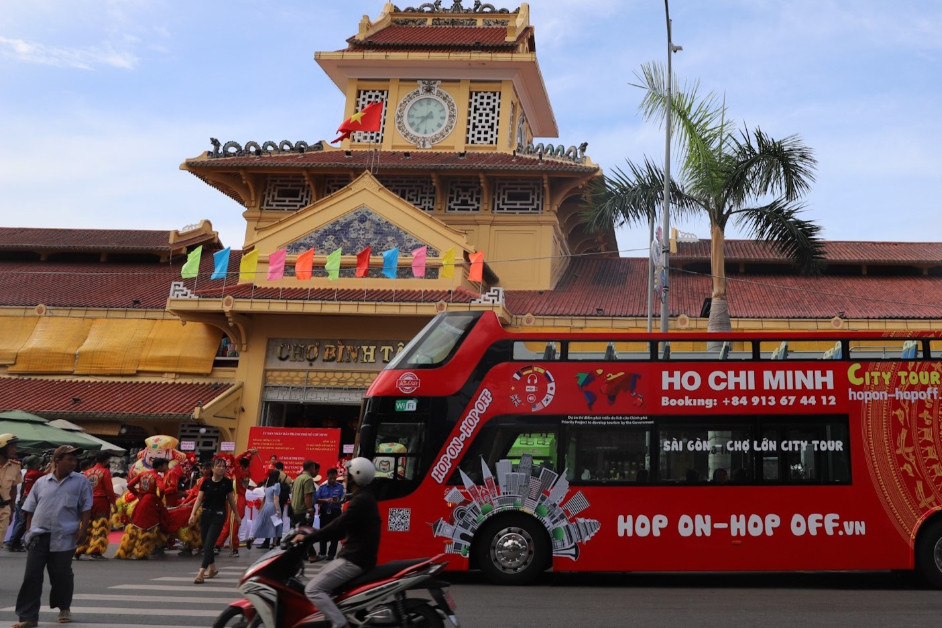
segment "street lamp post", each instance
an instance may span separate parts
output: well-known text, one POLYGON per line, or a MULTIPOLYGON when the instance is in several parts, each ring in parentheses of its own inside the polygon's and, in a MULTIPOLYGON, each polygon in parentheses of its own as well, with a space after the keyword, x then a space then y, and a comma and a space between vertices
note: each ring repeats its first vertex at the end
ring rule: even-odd
POLYGON ((676 46, 672 43, 671 34, 671 23, 669 12, 668 0, 665 0, 665 13, 667 29, 667 83, 666 132, 663 203, 662 220, 662 250, 664 274, 662 284, 661 301, 660 332, 667 332, 669 319, 669 278, 670 228, 669 206, 670 180, 670 156, 672 104, 672 82, 671 57, 673 53, 682 50, 682 46, 676 46))

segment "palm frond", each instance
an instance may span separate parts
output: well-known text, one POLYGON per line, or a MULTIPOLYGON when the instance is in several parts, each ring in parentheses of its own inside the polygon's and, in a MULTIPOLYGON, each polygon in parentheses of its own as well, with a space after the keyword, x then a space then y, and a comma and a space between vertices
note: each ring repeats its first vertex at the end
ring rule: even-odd
POLYGON ((756 240, 768 242, 778 251, 789 258, 801 272, 814 275, 819 273, 826 260, 822 241, 819 239, 820 227, 797 216, 804 208, 799 204, 782 199, 777 199, 766 205, 752 208, 744 208, 731 212, 735 216, 736 222, 749 230, 756 240))
MULTIPOLYGON (((626 169, 614 168, 610 174, 595 181, 590 190, 588 208, 581 213, 590 229, 596 231, 613 226, 617 227, 646 224, 663 208, 664 172, 646 156, 642 164, 626 161, 626 169)), ((672 213, 680 216, 694 213, 699 209, 694 198, 687 194, 672 177, 669 187, 671 209, 672 213)))
POLYGON ((810 189, 810 185, 814 180, 814 169, 817 162, 811 149, 804 144, 798 136, 792 135, 780 140, 773 139, 757 127, 751 134, 747 126, 741 133, 740 137, 734 138, 730 153, 736 157, 737 167, 730 173, 731 187, 740 189, 743 194, 757 198, 767 195, 783 196, 786 200, 794 201, 810 189))

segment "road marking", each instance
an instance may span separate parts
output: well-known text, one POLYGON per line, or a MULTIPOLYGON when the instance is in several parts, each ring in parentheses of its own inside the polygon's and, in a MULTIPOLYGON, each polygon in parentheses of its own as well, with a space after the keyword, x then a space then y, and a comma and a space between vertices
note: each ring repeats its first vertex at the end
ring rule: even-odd
POLYGON ((187 586, 161 585, 148 584, 123 584, 109 587, 109 589, 136 590, 173 591, 181 591, 196 592, 195 587, 199 587, 198 592, 221 592, 230 593, 234 595, 238 594, 237 588, 229 587, 215 587, 203 585, 195 585, 191 584, 187 586))
MULTIPOLYGON (((72 598, 77 600, 110 601, 150 602, 167 604, 168 600, 167 596, 145 596, 134 594, 94 594, 87 593, 83 594, 74 594, 72 598)), ((172 603, 193 603, 222 604, 221 598, 217 596, 207 597, 194 597, 176 596, 172 598, 172 603)))
MULTIPOLYGON (((138 616, 170 616, 217 617, 224 608, 217 610, 182 609, 152 608, 141 608, 89 607, 83 607, 71 606, 72 615, 83 614, 126 615, 131 617, 138 616)), ((58 610, 44 610, 40 613, 51 615, 58 614, 58 610)), ((15 606, 0 609, 0 611, 15 611, 15 606)))
MULTIPOLYGON (((186 577, 164 576, 151 579, 155 581, 188 582, 192 582, 192 578, 186 577)), ((213 583, 227 583, 238 584, 239 579, 231 578, 212 577, 213 583)))

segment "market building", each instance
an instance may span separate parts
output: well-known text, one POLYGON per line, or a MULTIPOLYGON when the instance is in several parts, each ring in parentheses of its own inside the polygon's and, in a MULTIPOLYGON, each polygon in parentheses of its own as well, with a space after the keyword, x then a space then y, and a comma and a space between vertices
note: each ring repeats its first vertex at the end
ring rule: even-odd
MULTIPOLYGON (((372 103, 383 103, 378 130, 357 132, 335 147, 324 141, 211 140, 211 149, 179 166, 229 197, 247 221, 241 249, 227 252, 208 221, 175 231, 129 231, 0 228, 0 406, 73 421, 94 434, 131 445, 162 432, 197 442, 196 449, 214 452, 221 441, 244 449, 250 426, 341 428, 343 444, 352 444, 362 395, 378 371, 439 311, 491 308, 506 325, 530 329, 646 330, 648 259, 618 258, 614 231, 590 232, 581 215, 592 181, 602 174, 582 143, 550 143, 560 136, 535 52, 535 33, 526 4, 509 11, 478 3, 466 8, 446 9, 430 4, 399 10, 388 2, 374 21, 365 17, 343 51, 316 53, 317 62, 347 98, 336 120, 349 119, 372 103), (202 247, 198 274, 183 280, 181 271, 198 246, 202 247), (227 259, 224 269, 215 268, 213 252, 227 259)), ((733 329, 927 328, 939 325, 942 296, 942 243, 827 242, 828 269, 818 278, 797 276, 782 258, 757 242, 729 241, 726 248, 733 329)), ((705 330, 710 285, 708 241, 681 241, 671 260, 671 330, 705 330)))

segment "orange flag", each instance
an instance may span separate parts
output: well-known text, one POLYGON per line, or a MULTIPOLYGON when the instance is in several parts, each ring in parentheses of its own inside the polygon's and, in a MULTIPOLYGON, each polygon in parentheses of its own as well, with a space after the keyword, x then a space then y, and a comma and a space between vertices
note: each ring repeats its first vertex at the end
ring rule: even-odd
POLYGON ((357 254, 357 258, 356 277, 367 277, 369 270, 369 266, 371 251, 371 246, 369 245, 357 254))
POLYGON ((481 283, 483 279, 484 251, 469 254, 469 258, 471 263, 468 278, 469 281, 481 283))
POLYGON ((314 252, 313 248, 296 257, 295 270, 295 275, 298 280, 308 280, 312 278, 314 252))
POLYGON ((382 114, 384 107, 384 101, 377 101, 369 104, 360 111, 354 114, 339 126, 337 132, 342 134, 338 137, 330 143, 337 143, 350 137, 353 132, 373 132, 381 130, 382 120, 382 114))

